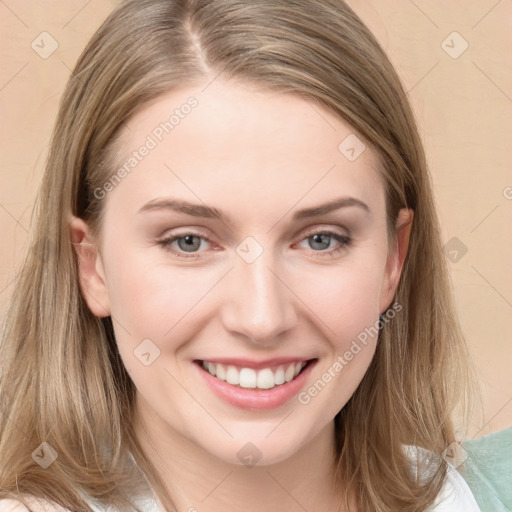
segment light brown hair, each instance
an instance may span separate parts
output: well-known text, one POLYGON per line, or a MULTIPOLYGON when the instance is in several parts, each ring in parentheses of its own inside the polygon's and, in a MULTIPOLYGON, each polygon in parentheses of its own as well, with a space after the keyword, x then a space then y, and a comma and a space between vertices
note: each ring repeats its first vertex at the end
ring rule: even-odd
POLYGON ((453 303, 427 164, 411 107, 399 78, 378 42, 348 5, 339 0, 209 0, 128 0, 118 6, 93 36, 76 65, 61 102, 34 217, 32 247, 20 273, 2 337, 0 387, 0 497, 40 496, 73 510, 90 510, 86 502, 89 496, 126 511, 130 494, 142 477, 127 455, 130 450, 167 510, 174 508, 154 467, 147 460, 133 432, 135 388, 118 354, 110 318, 99 319, 89 311, 81 293, 76 260, 67 225, 72 215, 79 216, 100 232, 102 201, 93 194, 115 171, 113 146, 121 127, 137 110, 166 91, 219 78, 256 84, 264 89, 296 94, 325 107, 349 123, 379 156, 385 188, 390 244, 395 236, 394 225, 400 207, 412 208, 415 213, 406 260, 395 299, 404 309, 381 329, 374 359, 356 392, 335 418, 338 453, 337 477, 341 486, 351 481, 356 487, 360 511, 423 511, 433 502, 445 478, 446 464, 441 458, 428 482, 417 482, 410 474, 410 462, 401 450, 404 444, 418 445, 438 455, 456 438, 453 411, 464 410, 471 374, 467 351, 453 303), (46 470, 35 463, 30 453, 44 440, 60 454, 46 470))

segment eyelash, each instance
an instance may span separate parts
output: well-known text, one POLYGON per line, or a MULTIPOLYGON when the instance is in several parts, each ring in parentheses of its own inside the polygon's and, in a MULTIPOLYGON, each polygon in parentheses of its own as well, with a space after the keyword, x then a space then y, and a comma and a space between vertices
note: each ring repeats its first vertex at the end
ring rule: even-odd
MULTIPOLYGON (((299 241, 301 242, 316 235, 324 235, 332 238, 339 242, 339 245, 336 249, 315 251, 311 250, 313 255, 316 257, 333 257, 344 249, 351 246, 353 239, 348 235, 343 235, 333 231, 319 229, 306 233, 305 236, 299 241)), ((159 240, 157 243, 166 250, 182 258, 196 258, 200 257, 200 253, 191 253, 179 252, 171 248, 174 241, 190 236, 197 237, 210 243, 210 240, 199 233, 191 232, 186 232, 186 233, 159 240)))

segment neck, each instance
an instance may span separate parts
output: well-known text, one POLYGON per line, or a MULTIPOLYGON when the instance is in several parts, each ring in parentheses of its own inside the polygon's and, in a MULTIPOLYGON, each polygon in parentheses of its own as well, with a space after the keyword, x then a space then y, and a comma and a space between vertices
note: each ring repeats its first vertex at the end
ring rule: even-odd
POLYGON ((180 433, 170 427, 160 418, 147 408, 145 401, 137 399, 137 419, 135 429, 139 441, 146 455, 155 467, 178 511, 223 512, 227 509, 248 512, 267 512, 278 510, 282 512, 338 512, 346 509, 339 507, 340 495, 336 494, 334 478, 335 452, 334 421, 330 423, 315 436, 312 441, 302 447, 289 458, 278 463, 262 466, 233 465, 214 456, 180 433))

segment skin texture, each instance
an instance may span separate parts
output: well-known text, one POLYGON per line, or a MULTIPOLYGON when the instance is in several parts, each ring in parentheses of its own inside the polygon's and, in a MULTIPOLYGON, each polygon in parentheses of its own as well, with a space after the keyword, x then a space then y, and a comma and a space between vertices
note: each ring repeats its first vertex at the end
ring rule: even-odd
POLYGON ((121 135, 120 162, 125 162, 170 113, 194 96, 198 103, 105 198, 100 240, 94 240, 82 219, 73 218, 70 229, 80 257, 80 276, 86 302, 96 316, 112 315, 118 347, 137 389, 138 432, 150 458, 160 470, 180 509, 224 510, 227 502, 233 510, 335 510, 331 481, 334 450, 333 419, 357 388, 375 352, 376 335, 306 406, 295 397, 276 409, 264 411, 245 411, 220 400, 199 378, 193 359, 240 357, 258 361, 276 357, 318 358, 303 390, 315 383, 365 328, 375 325, 379 314, 391 306, 406 253, 413 212, 404 208, 397 219, 397 241, 388 247, 384 187, 377 169, 379 159, 370 146, 354 161, 349 161, 337 148, 354 129, 328 111, 295 95, 267 92, 252 86, 217 80, 203 91, 204 86, 172 91, 136 112, 121 135), (170 197, 220 209, 230 217, 231 222, 192 216, 164 209, 139 212, 148 202, 170 197), (347 196, 362 200, 370 210, 350 205, 316 217, 292 220, 294 212, 347 196), (191 258, 176 241, 166 247, 159 240, 191 233, 206 237, 191 258), (135 358, 134 350, 146 338, 159 348, 160 356, 148 367, 135 358), (250 235, 264 252, 250 264, 235 249, 250 235), (244 467, 236 453, 250 441, 262 457, 253 468, 244 467), (324 229, 352 239, 345 247, 333 237, 316 244, 310 231, 324 229))

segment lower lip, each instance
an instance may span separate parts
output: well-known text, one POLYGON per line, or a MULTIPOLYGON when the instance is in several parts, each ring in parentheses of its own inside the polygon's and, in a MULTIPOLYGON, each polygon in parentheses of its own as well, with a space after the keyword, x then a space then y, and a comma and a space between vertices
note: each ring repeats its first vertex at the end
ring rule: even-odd
POLYGON ((300 391, 309 375, 317 360, 311 360, 304 368, 299 375, 289 382, 267 390, 263 390, 255 388, 244 388, 232 385, 213 376, 207 371, 203 369, 200 364, 194 363, 205 382, 215 394, 230 404, 242 409, 251 410, 267 410, 279 407, 295 396, 300 391))

